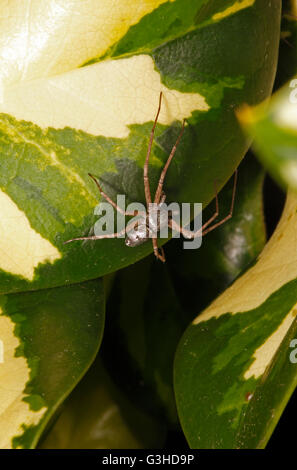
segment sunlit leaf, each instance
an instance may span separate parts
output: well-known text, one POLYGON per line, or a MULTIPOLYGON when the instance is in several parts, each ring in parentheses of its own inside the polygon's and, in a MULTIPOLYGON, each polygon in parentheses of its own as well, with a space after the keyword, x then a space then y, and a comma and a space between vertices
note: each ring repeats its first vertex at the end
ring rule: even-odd
POLYGON ((276 180, 280 184, 285 188, 288 186, 296 191, 297 187, 297 106, 297 76, 275 95, 268 107, 263 105, 253 109, 247 108, 241 111, 240 118, 247 130, 254 138, 254 148, 257 155, 265 166, 276 180))

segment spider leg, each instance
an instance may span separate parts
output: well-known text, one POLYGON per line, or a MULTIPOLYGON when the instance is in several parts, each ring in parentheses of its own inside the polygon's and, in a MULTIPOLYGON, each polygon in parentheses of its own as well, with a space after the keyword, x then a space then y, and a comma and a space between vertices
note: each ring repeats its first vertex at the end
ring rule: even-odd
POLYGON ((233 216, 234 205, 235 199, 236 190, 238 174, 237 168, 234 175, 234 180, 232 196, 232 200, 229 214, 223 219, 207 229, 202 231, 202 236, 203 236, 210 232, 224 223, 228 220, 233 216))
POLYGON ((69 240, 64 242, 64 244, 67 244, 74 241, 85 240, 94 240, 107 239, 118 238, 120 237, 130 230, 130 228, 134 227, 136 222, 135 221, 131 221, 133 222, 128 223, 126 227, 120 231, 112 234, 101 235, 97 236, 96 235, 92 236, 84 237, 80 237, 72 239, 69 240))
POLYGON ((183 122, 181 131, 177 139, 175 144, 172 149, 165 165, 160 176, 160 177, 157 189, 155 195, 154 203, 159 204, 162 193, 162 189, 163 187, 165 177, 169 166, 173 158, 181 138, 184 131, 185 123, 185 119, 183 122))
POLYGON ((88 174, 93 180, 96 184, 98 188, 100 193, 116 210, 122 214, 128 216, 132 216, 137 215, 137 211, 129 212, 130 211, 125 211, 116 204, 102 189, 99 183, 95 177, 92 174, 88 173, 88 174))
POLYGON ((153 237, 152 240, 153 247, 154 251, 154 253, 157 259, 160 259, 164 264, 166 260, 165 257, 164 249, 161 246, 160 251, 157 244, 157 238, 153 237), (161 250, 161 254, 160 252, 161 250))
POLYGON ((168 224, 170 228, 180 233, 186 238, 192 239, 196 237, 201 234, 201 230, 202 231, 208 226, 218 217, 219 213, 219 203, 217 189, 215 184, 215 192, 216 206, 216 210, 214 214, 210 217, 208 221, 204 223, 202 227, 195 233, 193 235, 193 232, 184 228, 176 223, 173 219, 169 220, 168 224))
POLYGON ((218 194, 216 184, 215 185, 215 194, 216 204, 216 208, 215 212, 212 217, 210 217, 208 221, 203 224, 200 230, 201 231, 202 229, 202 231, 214 221, 219 215, 219 205, 218 194))
POLYGON ((161 255, 161 257, 159 259, 164 263, 166 262, 165 253, 163 247, 160 247, 161 255))
POLYGON ((191 231, 186 229, 178 224, 172 219, 168 221, 168 225, 171 229, 176 231, 183 235, 186 238, 191 239, 195 238, 195 236, 197 232, 193 234, 191 231))
POLYGON ((148 175, 148 169, 149 159, 151 151, 154 135, 155 130, 157 122, 160 112, 161 108, 162 96, 162 92, 160 92, 159 101, 159 105, 158 109, 150 136, 148 148, 145 161, 144 168, 144 185, 145 195, 147 207, 148 207, 151 202, 152 202, 151 197, 150 187, 148 175))
POLYGON ((237 168, 234 175, 234 180, 231 206, 229 214, 223 219, 209 228, 206 228, 219 216, 219 207, 217 191, 216 192, 216 211, 210 219, 202 225, 202 227, 195 232, 188 230, 178 225, 174 220, 170 220, 168 224, 170 228, 182 234, 185 238, 192 239, 196 238, 202 234, 202 237, 208 233, 221 225, 231 218, 233 214, 234 204, 236 191, 237 181, 237 168))
POLYGON ((82 237, 71 239, 63 243, 66 244, 67 244, 74 241, 83 240, 95 240, 113 238, 117 238, 126 233, 126 228, 121 231, 116 233, 103 235, 97 236, 93 235, 95 236, 82 237))

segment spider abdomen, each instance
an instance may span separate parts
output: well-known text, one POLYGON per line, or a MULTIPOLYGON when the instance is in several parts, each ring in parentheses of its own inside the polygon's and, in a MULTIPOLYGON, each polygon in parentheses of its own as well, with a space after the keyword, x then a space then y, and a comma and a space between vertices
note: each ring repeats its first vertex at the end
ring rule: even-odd
POLYGON ((148 211, 146 216, 140 216, 132 229, 127 234, 125 242, 127 246, 134 247, 139 245, 145 242, 150 238, 157 237, 158 233, 163 229, 168 227, 168 213, 167 206, 164 202, 160 204, 151 204, 148 211))

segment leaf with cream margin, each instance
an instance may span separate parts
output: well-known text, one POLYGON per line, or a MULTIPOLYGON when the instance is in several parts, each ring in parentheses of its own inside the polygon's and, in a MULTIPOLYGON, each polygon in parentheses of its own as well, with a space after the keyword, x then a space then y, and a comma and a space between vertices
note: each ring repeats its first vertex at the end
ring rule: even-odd
POLYGON ((281 2, 261 0, 192 0, 174 1, 153 0, 142 2, 140 7, 129 0, 106 1, 41 0, 1 0, 0 45, 0 148, 1 156, 0 179, 1 216, 0 259, 0 292, 4 293, 51 287, 92 279, 133 263, 153 251, 150 243, 131 249, 121 240, 103 240, 96 242, 64 244, 67 239, 88 234, 95 221, 94 210, 100 198, 94 182, 88 177, 89 171, 99 178, 105 191, 114 198, 119 194, 127 195, 127 201, 144 201, 143 166, 152 124, 157 108, 159 93, 163 90, 164 98, 151 157, 150 175, 152 189, 156 188, 160 171, 180 130, 182 119, 187 119, 185 132, 164 184, 168 201, 208 203, 214 196, 214 180, 220 180, 222 187, 245 154, 249 144, 242 133, 234 110, 244 103, 257 104, 270 95, 275 75, 280 31, 281 2), (159 19, 168 15, 170 29, 159 19), (143 43, 151 45, 143 51, 143 43))
POLYGON ((0 448, 34 448, 43 430, 59 406, 73 389, 91 364, 99 348, 104 328, 104 304, 103 281, 97 280, 75 285, 27 293, 4 295, 0 297, 0 337, 3 354, 0 369, 0 448))
POLYGON ((125 397, 115 385, 101 363, 98 357, 91 368, 81 382, 66 401, 59 417, 40 444, 40 448, 45 449, 135 449, 162 448, 166 437, 166 428, 152 417, 138 408, 132 400, 125 397))
POLYGON ((175 361, 175 388, 179 417, 189 444, 192 448, 263 448, 268 441, 289 398, 297 384, 296 364, 290 363, 290 340, 297 332, 296 312, 297 300, 297 220, 295 196, 289 195, 282 217, 276 230, 260 255, 255 265, 242 276, 210 305, 189 327, 180 342, 175 361))

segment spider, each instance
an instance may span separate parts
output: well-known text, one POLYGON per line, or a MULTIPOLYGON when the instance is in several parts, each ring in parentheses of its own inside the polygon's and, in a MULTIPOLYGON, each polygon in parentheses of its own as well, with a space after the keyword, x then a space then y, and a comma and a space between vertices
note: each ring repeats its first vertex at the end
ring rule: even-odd
POLYGON ((64 243, 80 240, 94 240, 112 238, 117 238, 126 234, 125 244, 130 247, 135 247, 147 241, 151 238, 153 246, 154 253, 157 259, 165 263, 165 256, 163 248, 159 248, 157 242, 157 236, 159 231, 166 225, 171 229, 178 232, 188 239, 193 239, 199 236, 203 236, 210 232, 224 223, 232 217, 233 213, 237 179, 237 169, 235 173, 232 196, 231 207, 228 215, 223 219, 211 226, 209 225, 219 216, 219 207, 217 190, 215 195, 216 201, 216 208, 215 212, 209 220, 203 224, 201 228, 195 232, 186 229, 175 222, 172 218, 168 218, 168 212, 164 208, 166 196, 163 190, 163 186, 166 174, 183 134, 185 126, 185 119, 183 122, 181 130, 162 171, 154 198, 154 205, 152 202, 148 172, 149 159, 151 152, 154 136, 154 134, 161 108, 162 98, 162 91, 159 97, 159 104, 157 112, 151 132, 144 167, 144 171, 143 175, 144 181, 144 188, 146 204, 146 212, 132 211, 134 212, 125 211, 116 204, 102 189, 96 178, 89 173, 88 175, 93 179, 101 194, 117 211, 126 216, 139 216, 137 222, 128 223, 124 229, 118 232, 111 234, 75 238, 67 241, 64 243), (135 229, 131 231, 132 226, 135 229))

